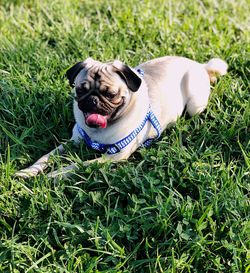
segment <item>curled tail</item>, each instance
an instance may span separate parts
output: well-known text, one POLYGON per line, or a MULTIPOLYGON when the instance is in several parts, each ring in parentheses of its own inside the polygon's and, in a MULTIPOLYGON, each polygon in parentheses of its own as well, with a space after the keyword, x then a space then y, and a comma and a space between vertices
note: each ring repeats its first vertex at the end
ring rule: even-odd
POLYGON ((228 66, 226 62, 218 58, 212 58, 208 63, 204 64, 206 70, 207 70, 210 80, 211 84, 212 83, 216 82, 218 76, 221 76, 226 74, 227 72, 228 66))

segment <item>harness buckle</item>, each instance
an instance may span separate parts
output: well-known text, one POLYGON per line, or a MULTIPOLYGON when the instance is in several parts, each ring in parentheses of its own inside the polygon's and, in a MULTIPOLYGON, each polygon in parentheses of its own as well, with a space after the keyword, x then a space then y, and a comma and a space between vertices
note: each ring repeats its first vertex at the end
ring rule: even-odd
POLYGON ((114 144, 110 145, 111 146, 107 149, 107 153, 110 154, 115 154, 121 151, 121 149, 118 144, 114 144))

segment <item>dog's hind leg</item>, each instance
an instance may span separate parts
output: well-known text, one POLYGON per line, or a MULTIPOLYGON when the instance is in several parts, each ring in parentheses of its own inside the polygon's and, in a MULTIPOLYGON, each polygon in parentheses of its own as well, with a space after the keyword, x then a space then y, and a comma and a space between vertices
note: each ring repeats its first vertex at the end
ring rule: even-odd
POLYGON ((183 89, 185 93, 187 99, 186 104, 188 113, 192 116, 198 113, 200 113, 206 108, 208 101, 210 93, 210 82, 213 83, 215 82, 218 76, 226 75, 228 66, 227 63, 220 59, 214 58, 207 63, 198 65, 193 67, 186 73, 183 79, 183 89))
POLYGON ((192 67, 192 69, 187 72, 183 79, 183 86, 186 93, 187 103, 186 101, 187 109, 188 113, 192 116, 198 113, 200 113, 206 108, 208 101, 210 93, 210 82, 215 83, 218 76, 226 75, 228 66, 226 62, 218 58, 212 58, 208 63, 202 64, 192 67))
POLYGON ((201 66, 197 66, 186 73, 183 79, 183 92, 185 93, 186 101, 187 112, 192 116, 198 113, 200 113, 206 108, 208 101, 210 93, 210 83, 209 76, 206 70, 201 66))

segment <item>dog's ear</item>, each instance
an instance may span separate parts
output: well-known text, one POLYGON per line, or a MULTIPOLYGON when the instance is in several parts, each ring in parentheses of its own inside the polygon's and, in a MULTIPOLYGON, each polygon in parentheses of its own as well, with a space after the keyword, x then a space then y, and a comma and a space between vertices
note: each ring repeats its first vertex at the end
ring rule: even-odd
POLYGON ((87 64, 93 61, 93 59, 92 58, 88 58, 83 62, 79 62, 74 65, 66 71, 66 76, 68 79, 71 86, 73 86, 74 82, 75 79, 79 72, 86 67, 87 64))
POLYGON ((115 69, 115 72, 119 74, 120 77, 124 80, 128 87, 131 91, 136 92, 139 88, 141 84, 142 81, 140 77, 128 66, 117 60, 115 60, 112 65, 115 69))
POLYGON ((77 63, 66 71, 66 76, 68 79, 71 86, 73 86, 74 82, 75 79, 79 72, 84 68, 85 68, 86 64, 83 62, 79 62, 77 63))

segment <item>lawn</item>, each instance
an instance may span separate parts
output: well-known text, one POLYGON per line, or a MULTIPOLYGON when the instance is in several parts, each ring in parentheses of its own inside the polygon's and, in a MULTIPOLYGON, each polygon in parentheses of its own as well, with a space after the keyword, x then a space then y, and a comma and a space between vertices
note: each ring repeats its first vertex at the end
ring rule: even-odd
MULTIPOLYGON (((250 163, 250 92, 249 88, 250 68, 250 6, 248 0, 196 0, 192 1, 184 0, 126 0, 122 1, 108 0, 62 1, 2 0, 0 6, 0 272, 61 272, 108 272, 141 273, 145 272, 186 273, 226 272, 231 273, 250 272, 250 203, 249 199, 250 163), (209 106, 203 114, 191 118, 185 115, 178 120, 177 124, 163 133, 160 139, 149 148, 138 150, 128 161, 116 164, 94 164, 88 167, 83 167, 69 180, 54 181, 43 175, 25 180, 14 177, 16 171, 31 164, 42 155, 70 137, 74 123, 72 111, 72 94, 64 73, 73 64, 90 56, 101 61, 118 59, 132 66, 149 59, 164 55, 182 55, 204 63, 213 57, 220 57, 228 62, 230 71, 213 86, 209 106)), ((98 156, 83 145, 78 148, 68 144, 68 153, 63 156, 56 156, 50 165, 50 169, 98 156)))

